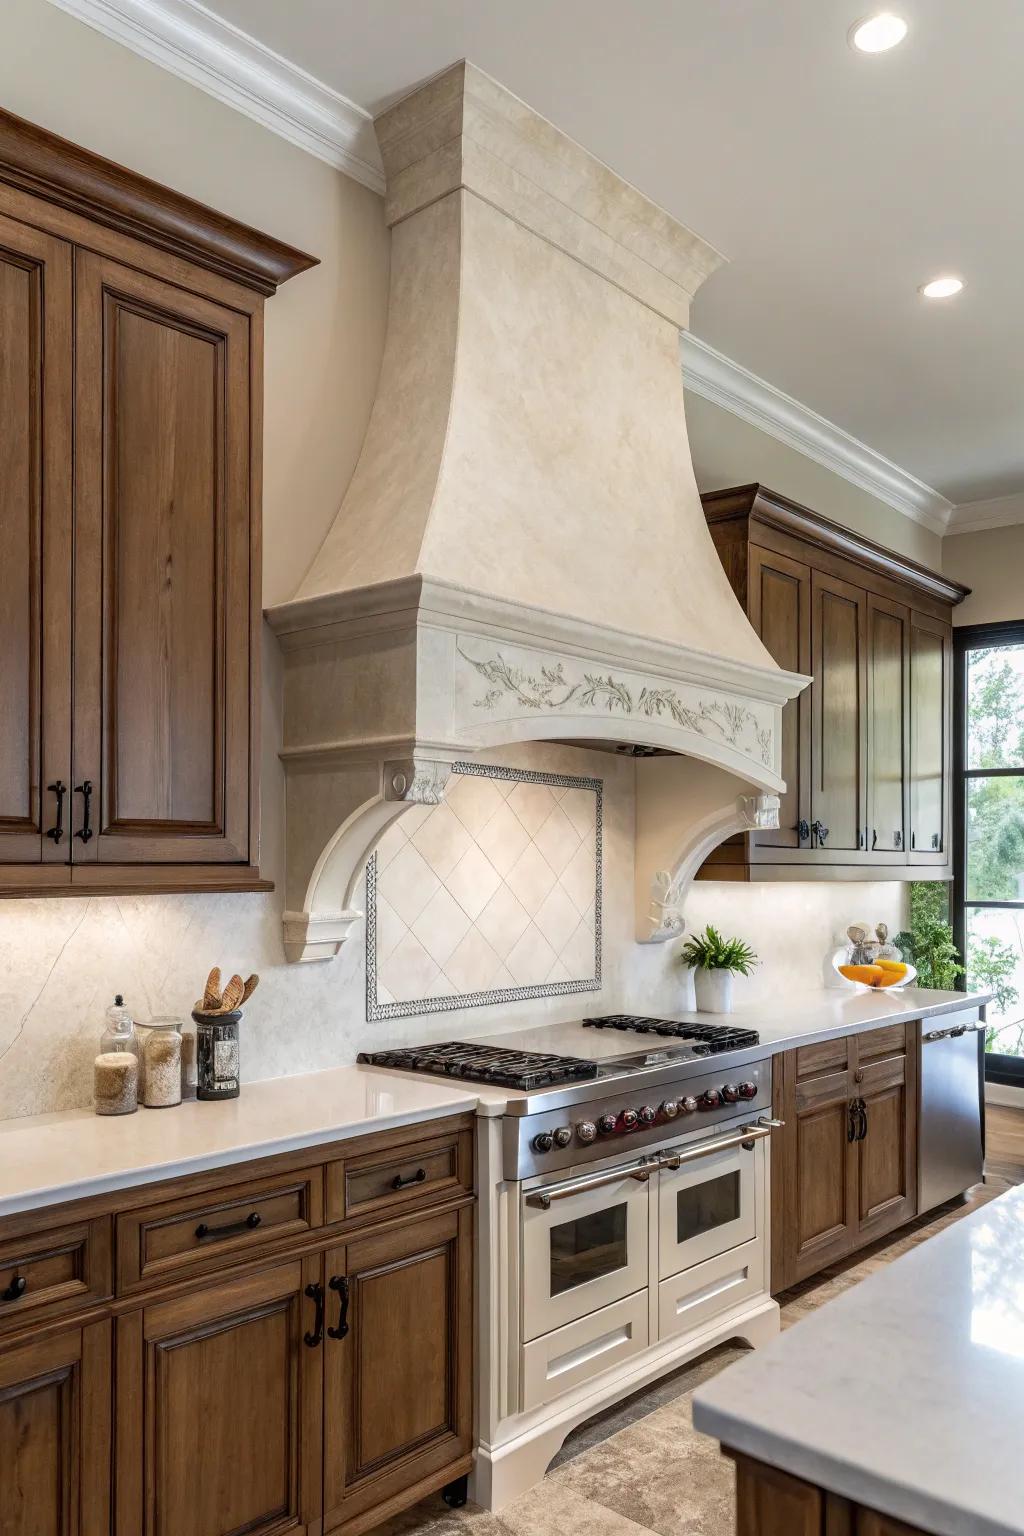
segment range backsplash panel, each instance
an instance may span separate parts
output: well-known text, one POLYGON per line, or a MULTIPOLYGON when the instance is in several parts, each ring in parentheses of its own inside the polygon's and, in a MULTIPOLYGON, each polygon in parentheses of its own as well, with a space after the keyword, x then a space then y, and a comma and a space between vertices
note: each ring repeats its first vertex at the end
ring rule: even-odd
POLYGON ((602 839, 602 780, 472 763, 458 763, 441 805, 414 808, 391 825, 367 866, 366 957, 368 1021, 600 989, 601 980, 602 839))

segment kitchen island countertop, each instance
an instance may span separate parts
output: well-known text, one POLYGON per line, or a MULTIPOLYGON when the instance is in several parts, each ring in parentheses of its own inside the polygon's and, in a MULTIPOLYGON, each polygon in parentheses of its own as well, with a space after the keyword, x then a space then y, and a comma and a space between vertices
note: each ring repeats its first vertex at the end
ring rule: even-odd
POLYGON ((1021 1536, 1024 1531, 1024 1467, 1019 1448, 1024 1393, 1024 1185, 985 1205, 853 1287, 696 1392, 693 1415, 696 1427, 734 1450, 937 1536, 1021 1536))

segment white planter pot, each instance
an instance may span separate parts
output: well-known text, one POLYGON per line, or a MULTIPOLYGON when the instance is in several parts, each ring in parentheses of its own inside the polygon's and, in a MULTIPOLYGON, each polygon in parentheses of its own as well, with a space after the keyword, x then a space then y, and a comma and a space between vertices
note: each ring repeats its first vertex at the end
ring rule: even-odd
POLYGON ((720 969, 707 969, 694 968, 694 979, 696 1006, 699 1011, 720 1014, 730 1013, 733 1009, 733 975, 731 971, 720 969))

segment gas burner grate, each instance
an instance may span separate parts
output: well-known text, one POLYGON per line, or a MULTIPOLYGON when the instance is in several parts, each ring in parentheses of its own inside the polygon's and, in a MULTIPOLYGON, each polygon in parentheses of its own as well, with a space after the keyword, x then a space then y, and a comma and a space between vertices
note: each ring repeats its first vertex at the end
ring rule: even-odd
POLYGON ((583 1019, 583 1026, 601 1029, 606 1028, 684 1040, 692 1043, 695 1055, 710 1055, 759 1044, 758 1032, 730 1025, 697 1024, 648 1016, 636 1016, 622 1013, 583 1019))
POLYGON ((375 1066, 403 1069, 526 1091, 560 1084, 593 1079, 598 1075, 597 1065, 579 1058, 461 1042, 447 1042, 428 1046, 359 1053, 357 1061, 375 1066))

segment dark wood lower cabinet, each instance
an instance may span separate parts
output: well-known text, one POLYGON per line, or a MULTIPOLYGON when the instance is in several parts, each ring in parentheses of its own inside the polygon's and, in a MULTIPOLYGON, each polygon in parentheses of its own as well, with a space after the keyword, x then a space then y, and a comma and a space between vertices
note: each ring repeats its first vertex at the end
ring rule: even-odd
POLYGON ((773 1062, 773 1096, 775 1111, 786 1127, 772 1140, 772 1290, 777 1293, 805 1279, 910 1220, 917 1213, 917 1097, 919 1025, 895 1025, 781 1054, 773 1062))
POLYGON ((778 1469, 723 1448, 736 1462, 737 1519, 735 1536, 929 1536, 924 1532, 885 1514, 869 1509, 778 1469))
POLYGON ((464 1476, 471 1468, 473 1425, 473 1117, 465 1114, 260 1161, 187 1178, 0 1222, 0 1336, 0 1536, 322 1536, 326 1531, 361 1532, 464 1476), (438 1177, 396 1183, 394 1169, 434 1167, 438 1177), (325 1216, 323 1185, 349 1194, 325 1216))
POLYGON ((144 1307, 117 1320, 116 1536, 223 1536, 242 1531, 258 1536, 315 1530, 320 1511, 322 1338, 311 1346, 304 1341, 315 1323, 317 1305, 305 1292, 320 1283, 321 1259, 294 1260, 221 1285, 205 1284, 185 1296, 144 1307))
POLYGON ((74 1327, 0 1352, 0 1536, 106 1536, 110 1529, 110 1483, 111 1325, 105 1320, 83 1327, 74 1327))
POLYGON ((326 1257, 329 1320, 325 1351, 324 1530, 365 1530, 408 1501, 407 1491, 415 1486, 423 1495, 469 1470, 472 1445, 472 1207, 464 1207, 330 1250, 326 1257))

